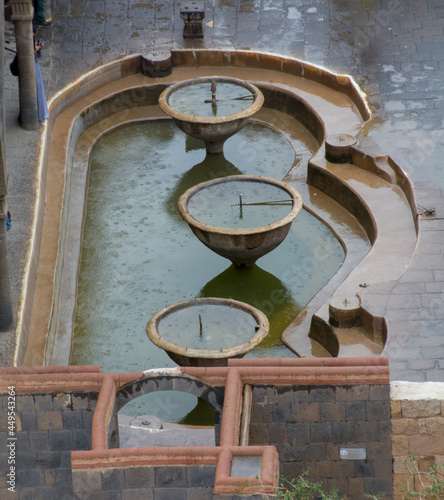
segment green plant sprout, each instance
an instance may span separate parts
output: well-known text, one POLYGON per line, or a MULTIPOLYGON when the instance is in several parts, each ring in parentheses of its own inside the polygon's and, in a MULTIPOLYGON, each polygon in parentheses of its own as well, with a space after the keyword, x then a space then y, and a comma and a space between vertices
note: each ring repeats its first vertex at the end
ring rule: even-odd
POLYGON ((398 490, 403 494, 403 500, 439 500, 444 498, 444 464, 439 465, 433 464, 427 472, 420 471, 419 460, 415 455, 409 453, 409 457, 404 462, 404 466, 408 472, 409 478, 405 485, 398 490), (417 490, 415 486, 415 479, 417 485, 421 487, 417 490))
MULTIPOLYGON (((279 476, 280 484, 277 488, 275 495, 268 494, 268 497, 272 496, 280 500, 347 500, 347 497, 341 497, 337 487, 333 486, 329 492, 324 491, 322 482, 313 482, 308 479, 310 468, 309 468, 296 478, 289 480, 282 476, 279 476)), ((376 493, 367 493, 363 496, 369 500, 381 500, 384 495, 381 491, 376 493)), ((235 493, 239 495, 244 494, 244 488, 241 486, 235 493)), ((250 482, 246 480, 246 486, 251 486, 250 482)), ((260 476, 256 476, 256 479, 260 480, 260 476)))

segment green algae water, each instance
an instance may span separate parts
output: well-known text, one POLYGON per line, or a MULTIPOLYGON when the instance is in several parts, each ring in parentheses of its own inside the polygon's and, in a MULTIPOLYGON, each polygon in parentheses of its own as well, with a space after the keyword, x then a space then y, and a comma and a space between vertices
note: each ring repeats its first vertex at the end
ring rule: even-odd
MULTIPOLYGON (((178 129, 170 119, 131 123, 112 131, 98 142, 92 154, 84 222, 83 246, 79 273, 71 363, 83 365, 99 364, 104 372, 128 372, 175 365, 165 352, 150 342, 145 331, 147 322, 154 314, 172 303, 197 297, 218 296, 246 302, 262 310, 270 320, 270 332, 267 338, 246 356, 251 357, 285 357, 294 355, 280 340, 281 334, 298 313, 332 276, 340 266, 344 256, 342 247, 326 226, 303 209, 293 223, 289 235, 277 249, 262 258, 251 268, 239 269, 204 246, 192 233, 177 211, 177 199, 190 187, 200 182, 227 175, 252 174, 283 179, 296 160, 306 165, 317 145, 312 136, 301 128, 297 155, 283 136, 274 129, 258 122, 252 122, 225 143, 224 155, 207 155, 202 142, 188 137, 178 129)), ((155 406, 162 408, 159 396, 155 396, 157 403, 147 408, 137 407, 134 414, 155 414, 155 406)), ((177 404, 177 422, 190 410, 180 413, 187 405, 177 404)))
POLYGON ((217 82, 216 103, 206 102, 212 100, 211 82, 206 82, 187 85, 179 88, 170 94, 168 101, 169 106, 176 111, 192 116, 199 116, 203 117, 216 116, 225 116, 238 113, 248 108, 253 102, 253 94, 247 89, 241 85, 225 82, 217 82))
POLYGON ((238 229, 243 228, 254 228, 268 225, 279 220, 288 214, 292 208, 291 198, 287 191, 277 186, 255 181, 231 181, 210 186, 195 193, 189 200, 187 206, 190 215, 199 222, 218 227, 238 229))

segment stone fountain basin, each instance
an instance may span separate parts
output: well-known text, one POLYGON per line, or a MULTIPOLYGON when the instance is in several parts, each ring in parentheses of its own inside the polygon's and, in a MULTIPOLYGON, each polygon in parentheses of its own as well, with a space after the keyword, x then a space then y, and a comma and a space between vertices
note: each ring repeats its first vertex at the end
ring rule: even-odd
POLYGON ((216 179, 198 184, 186 191, 178 200, 178 209, 181 216, 188 224, 193 232, 201 242, 216 253, 230 260, 236 267, 250 267, 255 264, 256 260, 275 249, 286 237, 293 221, 299 213, 303 205, 301 196, 297 190, 287 183, 279 180, 263 176, 247 175, 236 175, 216 179), (289 194, 292 202, 291 210, 283 217, 267 225, 249 228, 227 228, 210 225, 197 220, 188 211, 189 200, 199 191, 214 185, 233 181, 250 182, 263 182, 280 188, 289 194))
POLYGON ((250 117, 260 110, 264 102, 264 97, 261 91, 255 86, 245 81, 236 78, 215 76, 213 77, 204 77, 183 81, 167 87, 161 94, 158 101, 160 109, 166 114, 171 117, 179 128, 188 135, 201 140, 205 142, 208 153, 221 153, 223 150, 223 145, 226 140, 244 127, 250 117), (252 94, 253 98, 252 104, 247 108, 237 113, 223 116, 194 116, 180 112, 172 108, 169 103, 169 99, 172 94, 181 88, 196 84, 205 83, 211 84, 214 79, 217 83, 232 83, 243 87, 252 94))
POLYGON ((260 310, 246 303, 230 299, 213 297, 206 297, 191 299, 175 303, 166 307, 154 315, 148 323, 146 329, 149 339, 156 345, 165 350, 169 357, 180 366, 227 366, 229 358, 240 358, 262 342, 269 332, 269 322, 267 316, 260 310), (201 307, 206 305, 215 305, 223 307, 240 309, 250 315, 254 320, 256 325, 251 337, 245 342, 228 348, 222 349, 207 350, 187 348, 186 346, 181 346, 165 339, 159 333, 159 324, 167 316, 187 308, 196 307, 201 307))

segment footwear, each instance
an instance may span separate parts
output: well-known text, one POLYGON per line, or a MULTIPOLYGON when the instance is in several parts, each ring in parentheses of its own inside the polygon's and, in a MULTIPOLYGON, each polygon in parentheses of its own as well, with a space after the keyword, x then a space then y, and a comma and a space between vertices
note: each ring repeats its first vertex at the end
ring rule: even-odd
POLYGON ((42 21, 37 21, 36 24, 37 27, 50 27, 52 26, 52 22, 44 20, 42 21))

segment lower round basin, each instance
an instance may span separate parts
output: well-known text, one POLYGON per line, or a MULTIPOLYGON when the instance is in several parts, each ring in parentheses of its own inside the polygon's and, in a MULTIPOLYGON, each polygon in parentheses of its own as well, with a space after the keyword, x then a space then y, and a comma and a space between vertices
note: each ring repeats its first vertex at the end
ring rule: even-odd
POLYGON ((171 359, 181 366, 226 366, 229 358, 242 357, 256 346, 267 336, 269 329, 269 322, 264 313, 249 304, 231 299, 209 297, 205 298, 196 298, 175 303, 166 307, 154 315, 148 323, 146 329, 149 339, 156 345, 164 349, 171 359))
POLYGON ((287 183, 267 177, 250 175, 235 175, 216 179, 198 184, 186 191, 178 200, 178 209, 181 216, 188 224, 193 232, 203 244, 218 254, 230 260, 238 267, 250 267, 261 257, 273 250, 284 240, 290 230, 291 224, 302 208, 302 199, 297 190, 287 183))

